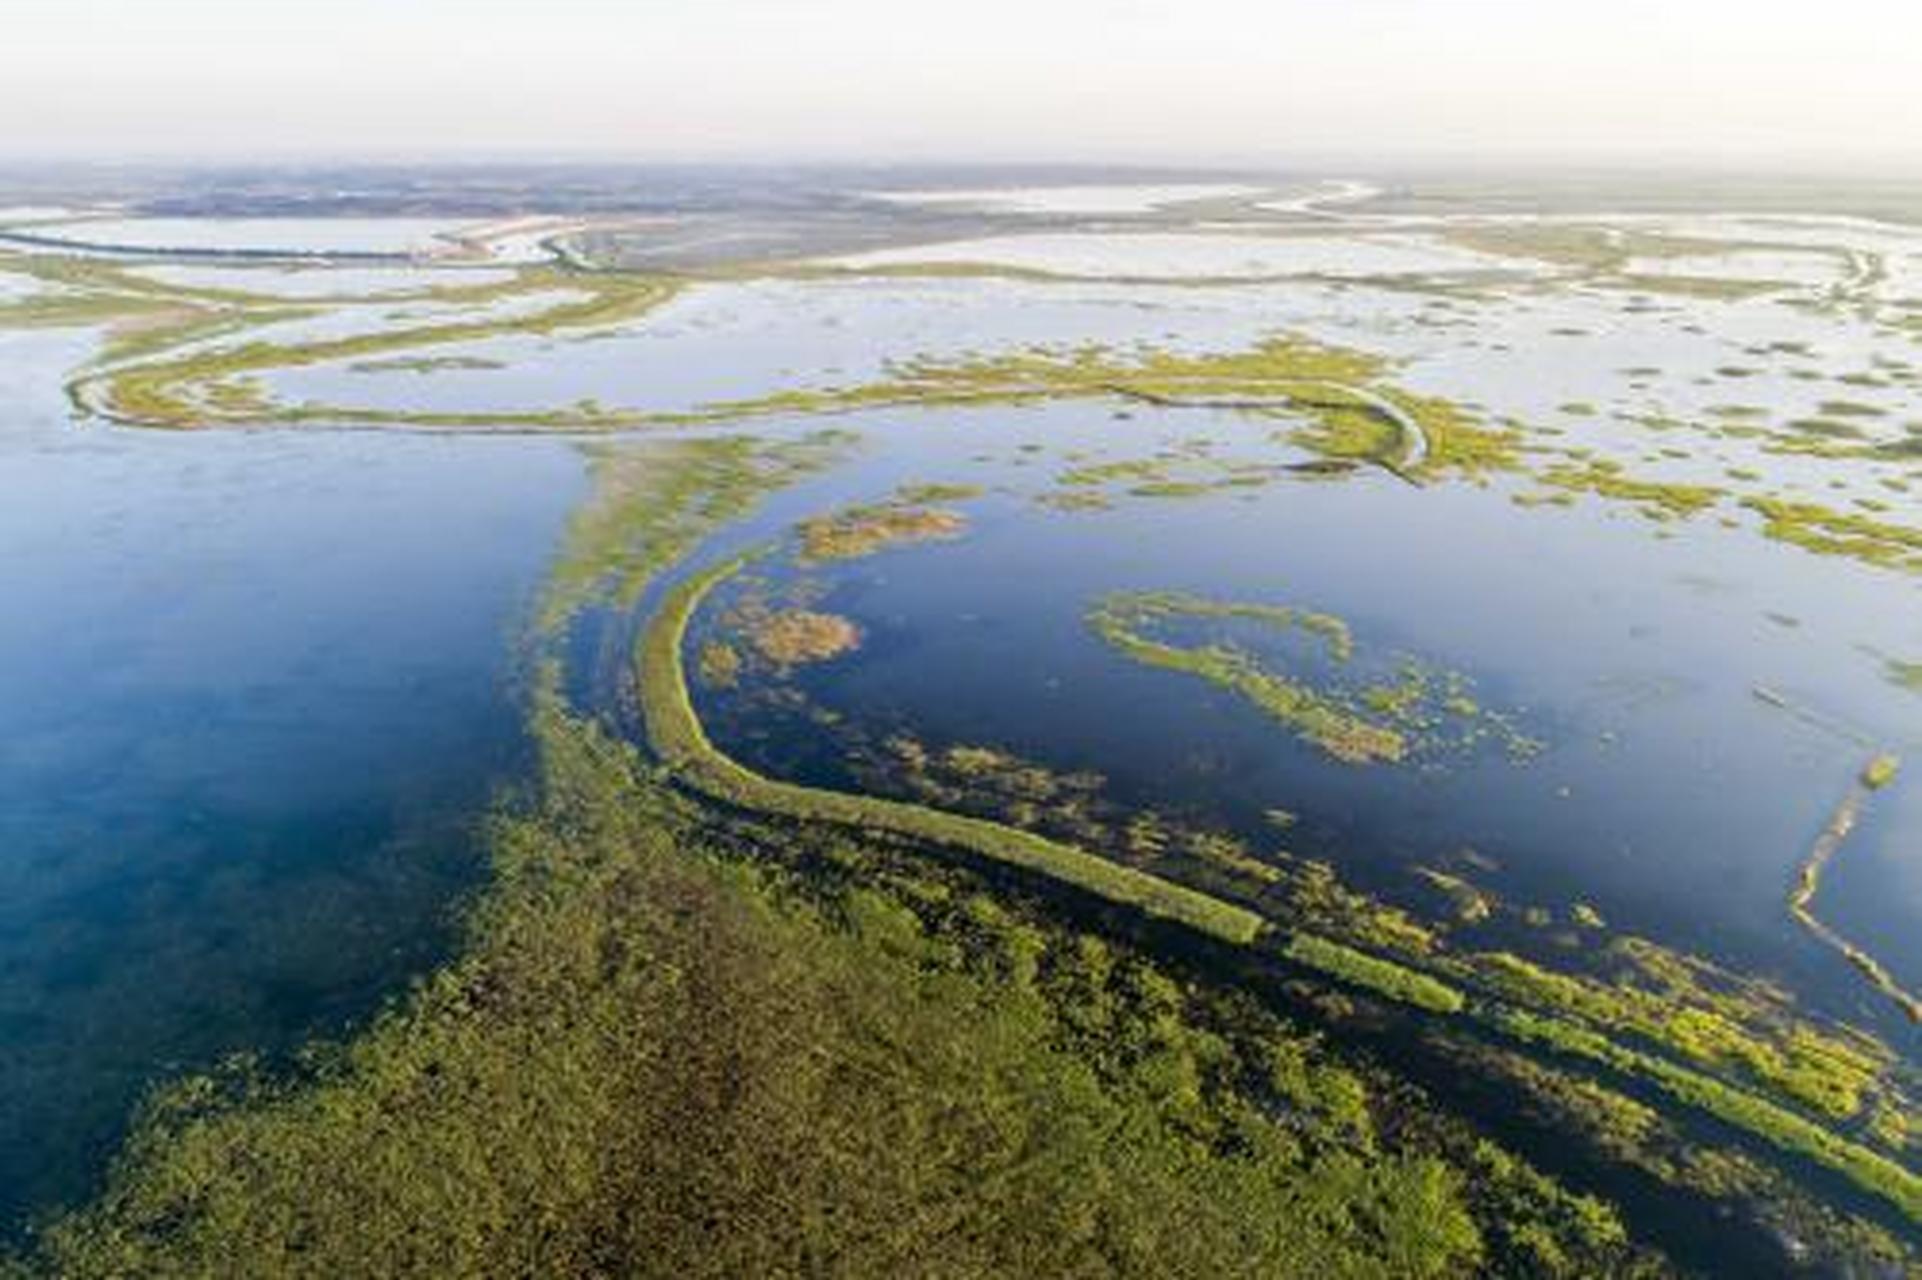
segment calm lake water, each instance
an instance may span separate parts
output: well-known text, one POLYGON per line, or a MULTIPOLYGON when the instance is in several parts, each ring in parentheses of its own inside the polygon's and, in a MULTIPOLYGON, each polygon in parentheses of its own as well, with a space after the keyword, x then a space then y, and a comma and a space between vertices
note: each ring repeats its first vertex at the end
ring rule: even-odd
POLYGON ((521 761, 512 640, 583 483, 578 453, 561 441, 129 432, 69 421, 58 380, 90 347, 76 335, 0 335, 0 578, 8 594, 0 619, 0 1122, 0 1217, 82 1193, 149 1082, 240 1050, 276 1051, 345 1026, 445 949, 452 903, 483 871, 470 824, 521 761))

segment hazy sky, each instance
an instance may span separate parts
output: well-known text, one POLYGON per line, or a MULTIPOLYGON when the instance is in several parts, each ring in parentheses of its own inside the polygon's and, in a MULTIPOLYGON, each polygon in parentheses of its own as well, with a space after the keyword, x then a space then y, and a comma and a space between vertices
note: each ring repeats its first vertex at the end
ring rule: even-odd
POLYGON ((1726 153, 1733 159, 1891 157, 1922 167, 1922 0, 981 0, 936 4, 911 0, 4 0, 0 20, 0 153, 213 156, 504 154, 560 152, 658 158, 881 158, 1266 162, 1309 156, 1538 155, 1577 158, 1726 153))

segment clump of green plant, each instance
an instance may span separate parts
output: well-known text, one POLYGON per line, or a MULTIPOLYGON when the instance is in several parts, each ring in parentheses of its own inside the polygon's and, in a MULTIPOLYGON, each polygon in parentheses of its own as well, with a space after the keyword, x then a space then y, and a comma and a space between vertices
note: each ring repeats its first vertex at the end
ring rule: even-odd
POLYGON ((937 748, 902 732, 890 734, 878 744, 863 743, 859 731, 843 723, 836 726, 838 747, 865 790, 905 795, 920 803, 992 819, 1085 848, 1105 850, 1126 863, 1184 879, 1244 892, 1280 882, 1285 875, 1274 863, 1253 851, 1246 840, 1222 830, 1201 827, 1172 814, 1120 805, 1105 794, 1106 780, 1099 772, 1055 770, 1003 748, 966 743, 937 748))
POLYGON ((1297 627, 1328 642, 1331 653, 1341 656, 1349 642, 1345 625, 1321 615, 1298 615, 1293 610, 1267 606, 1240 606, 1238 612, 1218 613, 1215 604, 1167 593, 1108 597, 1089 614, 1089 624, 1106 643, 1134 661, 1159 668, 1184 672, 1231 690, 1337 760, 1347 763, 1400 762, 1409 750, 1405 737, 1394 729, 1366 720, 1342 702, 1301 682, 1264 670, 1248 653, 1225 645, 1177 646, 1150 638, 1142 628, 1159 619, 1192 614, 1191 604, 1204 610, 1200 616, 1229 616, 1258 619, 1285 628, 1297 627))
POLYGON ((1639 479, 1628 476, 1620 462, 1600 458, 1545 468, 1536 478, 1540 484, 1567 491, 1586 493, 1606 499, 1628 502, 1657 518, 1688 518, 1715 506, 1723 496, 1722 491, 1709 486, 1639 479))
POLYGON ((1422 750, 1430 754, 1445 746, 1469 748, 1488 738, 1499 740, 1515 759, 1527 758, 1540 748, 1517 731, 1507 717, 1483 710, 1471 695, 1466 676, 1437 672, 1410 657, 1400 660, 1390 678, 1352 684, 1278 673, 1247 649, 1224 640, 1182 645, 1159 635, 1177 622, 1252 623, 1272 634, 1306 636, 1314 645, 1309 662, 1339 669, 1355 661, 1355 642, 1347 623, 1335 616, 1283 606, 1215 601, 1176 592, 1119 593, 1103 598, 1088 614, 1089 625, 1102 640, 1130 659, 1153 667, 1184 672, 1236 693, 1336 760, 1351 764, 1400 763, 1422 750))
POLYGON ((1765 536, 1801 547, 1814 553, 1852 558, 1869 565, 1914 573, 1922 572, 1922 528, 1891 523, 1832 509, 1812 502, 1766 497, 1745 498, 1742 504, 1762 516, 1765 536))
POLYGON ((906 484, 897 490, 895 497, 898 502, 911 506, 918 506, 965 501, 981 497, 985 491, 978 485, 952 483, 931 483, 906 484))
POLYGON ((735 687, 740 680, 744 664, 740 651, 730 644, 718 641, 711 641, 701 646, 697 660, 697 674, 702 684, 714 688, 725 689, 735 687))
POLYGON ((1494 913, 1494 903, 1490 895, 1462 877, 1430 867, 1416 867, 1413 872, 1419 879, 1439 892, 1448 904, 1451 914, 1459 921, 1466 924, 1477 924, 1488 920, 1494 913))
POLYGON ((843 616, 802 609, 786 609, 764 613, 756 617, 747 630, 748 639, 759 653, 769 661, 784 667, 822 662, 851 652, 861 645, 862 635, 859 626, 843 616))
POLYGON ((807 561, 845 560, 865 557, 891 547, 956 537, 967 530, 966 516, 949 509, 900 503, 887 503, 852 507, 802 521, 798 527, 801 555, 807 561))
POLYGON ((1466 1002, 1461 993, 1445 983, 1416 970, 1313 935, 1297 934, 1289 939, 1282 952, 1290 959, 1343 981, 1374 991, 1395 1001, 1444 1015, 1462 1011, 1466 1002))
POLYGON ((933 747, 908 734, 896 732, 872 746, 855 741, 844 741, 841 752, 868 790, 886 790, 941 809, 987 817, 1088 848, 1115 848, 1122 844, 1112 812, 1101 795, 1106 779, 1090 771, 1065 772, 1052 769, 1002 748, 970 743, 933 747))

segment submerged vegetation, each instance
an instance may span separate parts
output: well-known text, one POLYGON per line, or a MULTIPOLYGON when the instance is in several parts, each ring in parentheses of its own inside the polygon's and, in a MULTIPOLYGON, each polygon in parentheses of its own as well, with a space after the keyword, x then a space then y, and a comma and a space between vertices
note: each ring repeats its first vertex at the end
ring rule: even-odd
POLYGON ((1884 659, 1884 673, 1890 683, 1911 692, 1922 693, 1922 662, 1906 662, 1894 659, 1884 659))
POLYGON ((1456 673, 1438 673, 1414 659, 1401 658, 1387 675, 1361 683, 1343 682, 1332 674, 1355 663, 1355 641, 1347 623, 1338 617, 1284 606, 1209 600, 1176 592, 1120 593, 1103 598, 1088 614, 1089 625, 1104 642, 1131 660, 1156 668, 1184 672, 1235 693, 1337 761, 1349 764, 1396 763, 1446 747, 1470 747, 1486 739, 1497 740, 1514 758, 1528 758, 1540 745, 1519 734, 1507 717, 1483 710, 1471 696, 1467 678, 1456 673), (1155 637, 1173 624, 1198 622, 1245 623, 1270 636, 1309 638, 1311 648, 1297 660, 1303 668, 1330 672, 1323 681, 1275 672, 1252 651, 1225 639, 1183 644, 1155 637))

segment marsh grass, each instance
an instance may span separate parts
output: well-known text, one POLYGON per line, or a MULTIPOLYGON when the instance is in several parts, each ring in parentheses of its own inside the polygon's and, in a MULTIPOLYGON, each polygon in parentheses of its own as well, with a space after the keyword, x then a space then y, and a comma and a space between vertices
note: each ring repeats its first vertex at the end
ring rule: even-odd
MULTIPOLYGON (((87 387, 86 401, 126 424, 177 428, 215 424, 225 420, 298 422, 359 417, 353 412, 326 407, 261 403, 250 405, 244 415, 223 408, 211 392, 225 381, 332 362, 366 365, 402 361, 401 368, 443 358, 419 353, 431 348, 507 336, 539 336, 607 328, 647 313, 676 295, 678 284, 656 277, 581 273, 546 267, 522 269, 508 282, 448 289, 419 296, 426 300, 476 305, 559 293, 561 299, 524 315, 457 318, 379 328, 345 337, 302 342, 238 341, 204 344, 207 327, 244 338, 246 330, 289 318, 324 314, 354 307, 356 299, 304 304, 220 291, 181 291, 171 294, 155 284, 136 297, 173 298, 189 307, 175 324, 153 326, 138 346, 110 350, 106 365, 76 377, 74 389, 87 387)), ((551 425, 601 425, 611 416, 588 405, 539 415, 551 425)), ((367 418, 410 422, 414 415, 388 414, 367 418)), ((393 303, 387 298, 365 300, 369 305, 393 303)))
POLYGON ((846 617, 802 609, 785 609, 760 614, 746 625, 746 636, 759 653, 769 661, 784 667, 823 662, 857 650, 862 642, 862 630, 846 617))
POLYGON ((686 684, 682 654, 687 625, 710 589, 742 569, 738 559, 692 575, 667 594, 648 628, 640 655, 639 690, 650 744, 676 773, 705 794, 748 810, 907 836, 1036 872, 1108 900, 1173 920, 1232 943, 1249 943, 1266 927, 1258 914, 1072 847, 997 824, 915 805, 771 780, 745 768, 712 746, 693 707, 686 684))
POLYGON ((888 548, 959 537, 969 525, 964 514, 947 508, 917 505, 904 501, 857 506, 803 520, 797 527, 802 560, 816 562, 864 558, 888 548))
POLYGON ((1472 698, 1470 681, 1459 673, 1437 671, 1412 658, 1401 658, 1391 676, 1363 683, 1345 682, 1331 673, 1316 681, 1307 675, 1283 674, 1245 648, 1223 640, 1181 644, 1158 635, 1172 623, 1251 623, 1271 635, 1304 637, 1312 643, 1302 666, 1340 669, 1355 662, 1355 642, 1347 623, 1333 615, 1285 606, 1210 600, 1178 592, 1123 592, 1104 597, 1087 613, 1088 626, 1111 648, 1142 665, 1189 674, 1234 693, 1335 760, 1348 764, 1402 763, 1420 754, 1432 757, 1445 748, 1468 749, 1493 740, 1515 761, 1530 759, 1542 746, 1519 732, 1507 716, 1485 710, 1472 698))
POLYGON ((1821 555, 1844 556, 1873 566, 1922 574, 1922 528, 1883 521, 1852 513, 1842 512, 1812 502, 1766 497, 1743 498, 1742 505, 1761 515, 1763 535, 1821 555))

